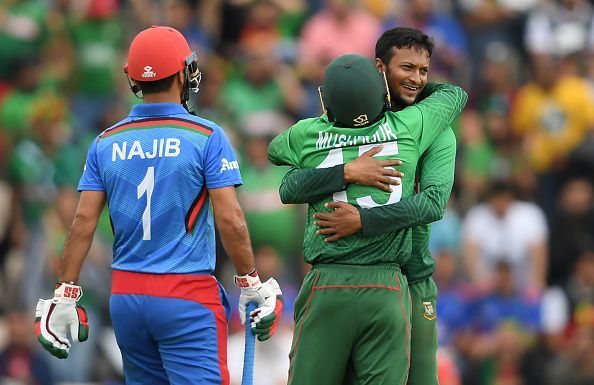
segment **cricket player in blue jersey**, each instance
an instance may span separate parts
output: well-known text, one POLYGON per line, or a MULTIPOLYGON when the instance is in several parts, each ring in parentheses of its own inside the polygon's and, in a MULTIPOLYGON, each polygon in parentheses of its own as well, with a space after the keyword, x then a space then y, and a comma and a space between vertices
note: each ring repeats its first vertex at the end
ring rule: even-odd
POLYGON ((229 384, 229 376, 226 361, 227 323, 230 310, 224 289, 211 274, 215 267, 215 221, 225 248, 236 268, 235 281, 241 288, 239 309, 245 323, 245 305, 251 301, 257 302, 257 309, 249 314, 252 330, 260 340, 268 339, 274 331, 282 309, 282 293, 274 278, 262 283, 255 270, 250 241, 243 213, 237 201, 235 188, 242 184, 236 156, 223 130, 214 123, 190 114, 187 107, 190 90, 197 91, 201 76, 193 53, 182 35, 171 27, 154 26, 139 33, 131 43, 126 71, 133 92, 143 95, 144 103, 133 107, 128 117, 100 134, 90 145, 84 171, 79 184, 80 200, 64 249, 59 279, 53 299, 39 300, 36 313, 36 332, 42 345, 55 356, 66 359, 71 344, 67 334, 76 342, 85 341, 88 335, 88 322, 85 310, 75 304, 82 295, 82 289, 78 284, 79 273, 91 243, 101 211, 107 201, 114 232, 112 288, 110 311, 116 337, 123 357, 126 384, 229 384))

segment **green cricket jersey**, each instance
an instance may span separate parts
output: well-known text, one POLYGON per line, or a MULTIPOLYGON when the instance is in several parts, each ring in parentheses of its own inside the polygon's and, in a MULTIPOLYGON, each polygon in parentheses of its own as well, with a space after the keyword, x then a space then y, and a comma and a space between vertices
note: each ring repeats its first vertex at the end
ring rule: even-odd
POLYGON ((310 263, 339 263, 350 264, 405 263, 411 253, 412 235, 408 228, 391 232, 371 235, 361 233, 332 243, 326 243, 321 235, 314 234, 317 228, 313 223, 312 213, 328 211, 323 205, 331 200, 346 201, 363 209, 390 205, 412 195, 414 186, 414 176, 419 158, 435 139, 444 131, 463 108, 468 95, 458 87, 446 84, 437 86, 431 96, 422 101, 401 111, 385 113, 381 120, 371 126, 363 128, 344 128, 335 126, 324 117, 302 120, 272 141, 269 150, 269 158, 275 165, 288 165, 299 168, 327 168, 339 165, 355 159, 361 154, 377 144, 383 144, 383 150, 376 156, 386 159, 399 159, 404 162, 400 168, 405 174, 400 186, 396 186, 391 194, 372 187, 353 184, 340 191, 309 205, 304 244, 305 260, 310 263))

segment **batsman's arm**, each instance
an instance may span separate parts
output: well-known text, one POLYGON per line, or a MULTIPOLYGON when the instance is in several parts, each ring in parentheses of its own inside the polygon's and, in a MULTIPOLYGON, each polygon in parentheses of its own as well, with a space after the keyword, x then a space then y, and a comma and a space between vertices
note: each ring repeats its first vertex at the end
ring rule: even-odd
POLYGON ((82 191, 80 197, 77 209, 69 232, 65 243, 63 255, 60 265, 60 271, 59 282, 77 282, 83 264, 87 254, 92 244, 93 236, 96 229, 99 218, 106 201, 106 193, 103 191, 82 191))
POLYGON ((369 236, 435 222, 442 218, 453 186, 455 169, 456 145, 456 139, 452 130, 448 129, 440 134, 426 152, 420 164, 420 192, 391 205, 377 207, 369 209, 358 209, 361 217, 362 232, 364 236, 369 236))
POLYGON ((234 186, 209 189, 209 194, 212 204, 215 221, 220 234, 223 245, 234 265, 238 274, 243 275, 250 273, 254 270, 254 259, 247 226, 243 212, 237 199, 236 190, 234 186))

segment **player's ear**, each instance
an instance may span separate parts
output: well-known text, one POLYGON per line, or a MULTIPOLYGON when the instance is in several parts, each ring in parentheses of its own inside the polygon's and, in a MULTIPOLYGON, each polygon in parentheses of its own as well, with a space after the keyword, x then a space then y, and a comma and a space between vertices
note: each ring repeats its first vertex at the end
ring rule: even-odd
POLYGON ((376 69, 380 72, 385 72, 386 70, 386 66, 380 58, 375 58, 375 63, 376 69))
POLYGON ((179 84, 180 88, 183 88, 186 80, 185 78, 185 74, 184 70, 182 70, 178 72, 176 78, 176 82, 179 84))

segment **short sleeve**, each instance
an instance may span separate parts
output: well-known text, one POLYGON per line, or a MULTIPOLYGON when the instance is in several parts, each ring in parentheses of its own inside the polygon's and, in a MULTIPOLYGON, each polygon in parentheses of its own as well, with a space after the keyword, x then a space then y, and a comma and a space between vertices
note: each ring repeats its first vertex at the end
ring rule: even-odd
POLYGON ((204 154, 204 168, 206 184, 208 189, 232 186, 237 187, 243 184, 240 173, 238 160, 234 151, 228 139, 221 127, 215 126, 212 133, 207 142, 204 154))
POLYGON ((99 168, 97 157, 97 141, 95 138, 89 147, 86 161, 83 169, 83 173, 79 182, 78 187, 78 191, 105 191, 105 187, 102 180, 100 173, 99 168))

